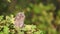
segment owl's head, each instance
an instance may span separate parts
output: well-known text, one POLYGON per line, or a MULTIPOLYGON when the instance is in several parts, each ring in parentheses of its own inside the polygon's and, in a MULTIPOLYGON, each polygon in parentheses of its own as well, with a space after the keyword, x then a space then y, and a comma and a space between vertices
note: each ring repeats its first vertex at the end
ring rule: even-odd
POLYGON ((25 19, 25 15, 24 12, 20 12, 16 15, 15 19, 24 20, 25 19))

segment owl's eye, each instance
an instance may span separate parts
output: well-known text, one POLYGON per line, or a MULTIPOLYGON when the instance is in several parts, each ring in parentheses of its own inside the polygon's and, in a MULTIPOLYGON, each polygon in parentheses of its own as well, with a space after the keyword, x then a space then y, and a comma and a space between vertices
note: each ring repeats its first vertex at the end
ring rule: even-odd
POLYGON ((22 17, 24 17, 23 15, 22 17))

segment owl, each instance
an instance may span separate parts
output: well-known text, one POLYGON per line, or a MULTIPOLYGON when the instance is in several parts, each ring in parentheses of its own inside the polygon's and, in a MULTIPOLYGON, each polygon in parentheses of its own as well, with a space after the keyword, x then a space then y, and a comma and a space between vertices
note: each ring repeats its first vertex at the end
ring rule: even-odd
POLYGON ((16 16, 14 20, 14 24, 16 27, 20 27, 20 28, 24 26, 24 21, 25 17, 24 12, 19 12, 16 16))

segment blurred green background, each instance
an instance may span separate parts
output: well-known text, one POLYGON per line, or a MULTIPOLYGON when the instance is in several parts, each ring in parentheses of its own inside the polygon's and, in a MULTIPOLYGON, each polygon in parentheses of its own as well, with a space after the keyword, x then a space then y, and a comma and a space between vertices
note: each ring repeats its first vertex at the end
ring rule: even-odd
MULTIPOLYGON (((5 32, 7 32, 7 33, 4 33, 2 32, 2 33, 0 33, 0 34, 8 34, 8 28, 10 28, 11 31, 11 27, 13 30, 14 28, 12 28, 13 23, 12 22, 13 22, 13 19, 18 12, 24 12, 26 17, 25 19, 25 22, 24 23, 28 25, 32 25, 32 24, 36 26, 38 30, 42 30, 43 32, 46 32, 44 34, 60 34, 60 0, 0 0, 0 32, 3 31, 3 28, 5 32), (7 28, 7 27, 9 27, 7 28), (12 21, 12 22, 11 21, 12 21), (5 28, 5 29, 4 28, 5 28), (7 30, 7 31, 6 30, 7 30)), ((12 34, 12 33, 9 33, 12 34)), ((31 34, 31 33, 30 34, 31 34)))

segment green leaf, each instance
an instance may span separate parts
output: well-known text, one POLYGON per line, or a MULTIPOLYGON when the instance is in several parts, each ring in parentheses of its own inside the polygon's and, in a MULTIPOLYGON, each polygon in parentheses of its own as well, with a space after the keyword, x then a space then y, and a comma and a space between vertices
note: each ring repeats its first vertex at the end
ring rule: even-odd
POLYGON ((0 34, 3 34, 3 32, 0 32, 0 34))
POLYGON ((2 20, 4 16, 0 16, 0 22, 2 20))
POLYGON ((9 33, 9 28, 6 26, 4 26, 4 33, 7 34, 9 33))
POLYGON ((44 33, 40 30, 36 32, 33 33, 36 34, 42 34, 44 33))

